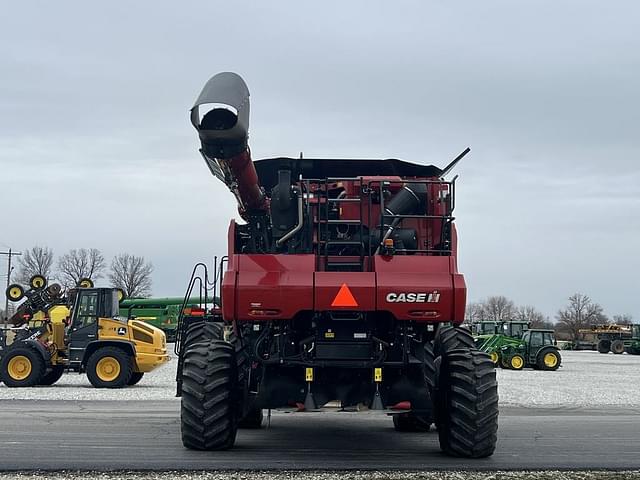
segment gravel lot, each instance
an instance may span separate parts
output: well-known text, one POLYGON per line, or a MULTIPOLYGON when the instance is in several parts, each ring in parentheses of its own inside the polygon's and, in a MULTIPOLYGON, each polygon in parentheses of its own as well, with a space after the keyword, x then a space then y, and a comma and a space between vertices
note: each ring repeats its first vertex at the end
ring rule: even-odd
POLYGON ((156 479, 187 480, 191 479, 214 480, 332 480, 338 478, 342 480, 504 480, 516 479, 565 480, 603 480, 613 478, 620 480, 640 479, 640 471, 624 471, 620 472, 600 471, 584 472, 552 471, 534 471, 508 472, 504 471, 488 472, 405 472, 347 471, 317 472, 295 471, 267 472, 206 472, 200 471, 190 472, 73 472, 32 472, 0 474, 0 480, 9 479, 23 480, 36 479, 65 480, 78 480, 90 478, 97 480, 141 479, 156 479))
MULTIPOLYGON (((558 371, 550 372, 527 369, 520 371, 497 369, 501 405, 517 407, 552 408, 610 407, 640 408, 640 356, 604 354, 588 351, 562 351, 563 364, 558 371)), ((174 358, 170 362, 145 377, 137 386, 120 390, 94 389, 85 376, 71 373, 65 375, 54 387, 12 389, 0 384, 0 400, 46 399, 73 400, 156 400, 179 401, 175 396, 175 374, 176 362, 174 358)))

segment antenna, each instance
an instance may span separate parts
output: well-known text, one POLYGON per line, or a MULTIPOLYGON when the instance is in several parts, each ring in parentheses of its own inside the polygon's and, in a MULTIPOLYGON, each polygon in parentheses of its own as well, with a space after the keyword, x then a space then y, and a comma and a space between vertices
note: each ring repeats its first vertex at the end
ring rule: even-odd
POLYGON ((451 171, 463 157, 467 155, 471 150, 468 146, 462 153, 461 153, 452 161, 444 168, 440 175, 441 179, 443 177, 451 171))

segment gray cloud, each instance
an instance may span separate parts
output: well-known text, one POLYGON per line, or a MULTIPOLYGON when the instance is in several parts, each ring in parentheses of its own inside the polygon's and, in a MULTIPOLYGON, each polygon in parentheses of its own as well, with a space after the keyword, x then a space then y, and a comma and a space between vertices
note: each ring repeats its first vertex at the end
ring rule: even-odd
POLYGON ((324 2, 315 6, 295 2, 241 3, 219 2, 136 2, 96 5, 78 1, 6 3, 0 21, 0 165, 0 242, 19 248, 46 242, 59 253, 69 248, 94 245, 111 255, 123 250, 148 256, 156 265, 155 294, 181 294, 193 262, 225 252, 226 226, 236 207, 224 186, 210 178, 197 153, 197 140, 186 114, 204 82, 218 71, 233 70, 244 76, 252 93, 252 149, 256 158, 278 155, 396 157, 418 162, 443 164, 469 144, 474 151, 461 165, 457 216, 461 237, 460 266, 467 276, 471 300, 500 292, 552 314, 576 289, 589 294, 611 313, 628 312, 640 318, 640 302, 636 294, 640 217, 639 122, 640 40, 636 32, 640 9, 636 2, 573 1, 521 2, 324 2), (18 204, 20 212, 7 229, 8 207, 18 204))

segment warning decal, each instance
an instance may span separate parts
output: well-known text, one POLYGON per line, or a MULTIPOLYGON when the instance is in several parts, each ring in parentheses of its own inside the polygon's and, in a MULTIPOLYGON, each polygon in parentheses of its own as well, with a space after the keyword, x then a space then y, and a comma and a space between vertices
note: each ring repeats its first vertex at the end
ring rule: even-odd
POLYGON ((333 307, 359 307, 358 303, 351 292, 346 283, 343 283, 341 287, 333 301, 331 305, 333 307))

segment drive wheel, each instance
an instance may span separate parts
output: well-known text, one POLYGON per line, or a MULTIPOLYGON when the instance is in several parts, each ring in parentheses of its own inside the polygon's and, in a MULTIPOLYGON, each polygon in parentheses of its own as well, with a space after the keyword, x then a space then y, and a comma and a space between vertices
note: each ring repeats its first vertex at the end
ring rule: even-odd
POLYGON ((234 348, 230 343, 220 340, 214 340, 207 344, 198 344, 188 347, 185 353, 182 375, 181 422, 182 442, 186 448, 198 450, 222 450, 231 448, 235 441, 238 426, 237 417, 238 400, 235 395, 237 383, 236 365, 234 348))
POLYGON ((253 407, 248 412, 243 419, 239 421, 238 427, 248 429, 258 429, 262 427, 263 417, 264 419, 263 411, 261 408, 253 407))
POLYGON ((434 341, 435 353, 436 356, 442 355, 454 349, 460 349, 477 350, 473 337, 470 331, 465 328, 441 324, 438 328, 434 341))
POLYGON ((439 383, 436 398, 436 421, 439 434, 440 447, 447 454, 458 457, 473 458, 483 458, 493 454, 496 446, 498 423, 498 395, 495 369, 488 355, 482 352, 465 349, 459 349, 442 356, 439 383))
POLYGON ((431 419, 424 416, 408 413, 403 413, 401 414, 396 414, 392 415, 394 428, 396 431, 403 432, 429 432, 432 423, 431 419))
POLYGON ((131 376, 127 384, 128 386, 132 386, 135 385, 140 382, 144 375, 144 373, 142 372, 132 372, 131 376))
POLYGON ((522 355, 518 354, 514 354, 509 360, 509 368, 513 369, 514 370, 521 370, 523 369, 525 365, 525 361, 522 355))
POLYGON ((114 347, 103 347, 94 352, 88 360, 86 369, 88 378, 91 384, 97 388, 122 388, 127 386, 131 378, 133 364, 131 356, 120 348, 114 347))
POLYGON ((185 348, 189 348, 194 345, 201 343, 207 344, 212 340, 222 340, 223 332, 223 327, 221 323, 215 322, 198 322, 190 325, 187 329, 184 341, 185 348))
POLYGON ((611 341, 606 339, 602 339, 598 341, 597 348, 598 352, 602 354, 607 354, 610 350, 611 345, 611 341))
POLYGON ((0 377, 7 387, 32 387, 40 384, 45 373, 46 369, 45 361, 42 355, 36 349, 26 346, 19 346, 5 350, 0 367, 0 377))
POLYGON ((561 363, 561 357, 559 351, 552 349, 546 349, 538 353, 537 360, 536 362, 539 369, 542 370, 552 371, 558 369, 561 363))
POLYGON ((56 383, 62 376, 64 374, 65 368, 63 365, 56 365, 51 367, 51 370, 45 374, 39 384, 45 386, 50 386, 56 383))
POLYGON ((624 344, 622 340, 617 339, 612 342, 611 343, 611 351, 615 354, 621 354, 623 353, 625 349, 624 344))

